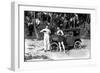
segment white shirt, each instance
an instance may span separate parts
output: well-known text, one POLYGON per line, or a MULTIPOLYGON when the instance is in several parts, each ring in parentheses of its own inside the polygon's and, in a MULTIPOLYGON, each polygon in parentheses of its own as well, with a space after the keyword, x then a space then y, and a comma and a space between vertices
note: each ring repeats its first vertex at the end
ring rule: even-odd
POLYGON ((40 24, 40 20, 38 19, 36 19, 37 26, 38 25, 40 24))
POLYGON ((57 32, 57 35, 64 35, 63 31, 59 29, 57 32))
POLYGON ((49 37, 50 30, 46 28, 45 29, 41 29, 43 30, 39 31, 44 33, 44 37, 47 38, 45 37, 49 37))

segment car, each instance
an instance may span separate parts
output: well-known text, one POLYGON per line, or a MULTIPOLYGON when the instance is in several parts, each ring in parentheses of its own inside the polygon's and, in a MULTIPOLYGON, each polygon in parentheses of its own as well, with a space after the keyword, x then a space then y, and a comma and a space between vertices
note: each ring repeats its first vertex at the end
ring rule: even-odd
POLYGON ((73 48, 76 49, 80 49, 81 47, 81 42, 82 44, 80 32, 81 29, 79 28, 71 28, 69 29, 63 29, 64 34, 65 35, 61 36, 54 34, 50 36, 50 42, 51 46, 50 44, 51 51, 59 51, 59 47, 58 43, 59 41, 63 41, 64 42, 65 50, 69 50, 73 48))

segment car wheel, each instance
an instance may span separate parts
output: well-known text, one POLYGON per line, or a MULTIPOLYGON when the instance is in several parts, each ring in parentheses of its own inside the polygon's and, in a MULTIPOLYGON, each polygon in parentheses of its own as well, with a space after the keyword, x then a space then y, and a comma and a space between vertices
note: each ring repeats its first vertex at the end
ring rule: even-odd
POLYGON ((81 41, 75 41, 74 45, 74 49, 80 49, 81 47, 81 41))
POLYGON ((52 42, 50 46, 51 50, 52 51, 57 51, 58 49, 58 43, 54 42, 53 43, 52 42))

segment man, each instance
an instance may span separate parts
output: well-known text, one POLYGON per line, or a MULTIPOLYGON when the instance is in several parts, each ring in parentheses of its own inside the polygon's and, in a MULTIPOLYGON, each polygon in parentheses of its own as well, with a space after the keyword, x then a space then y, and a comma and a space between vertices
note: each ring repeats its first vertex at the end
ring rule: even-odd
POLYGON ((32 35, 33 31, 33 24, 29 22, 28 24, 29 36, 32 36, 33 34, 32 35))
POLYGON ((62 37, 64 34, 62 30, 58 27, 57 28, 57 34, 59 37, 59 42, 58 42, 60 50, 61 52, 61 47, 62 45, 63 49, 65 53, 65 47, 63 41, 63 37, 62 37))
POLYGON ((71 21, 70 25, 71 23, 71 27, 75 27, 79 25, 77 25, 79 22, 78 17, 79 16, 75 13, 73 17, 70 18, 70 23, 71 21))
POLYGON ((41 21, 37 18, 36 20, 36 24, 39 25, 41 21))
POLYGON ((47 28, 40 30, 42 31, 39 31, 44 33, 44 50, 46 51, 50 50, 50 46, 49 39, 49 35, 51 32, 48 28, 48 26, 45 27, 47 28))

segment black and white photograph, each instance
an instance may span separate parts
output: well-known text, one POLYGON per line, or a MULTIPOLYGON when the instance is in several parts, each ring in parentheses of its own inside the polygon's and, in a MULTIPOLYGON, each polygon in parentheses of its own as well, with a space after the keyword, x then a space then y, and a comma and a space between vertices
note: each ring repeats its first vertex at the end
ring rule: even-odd
POLYGON ((26 10, 24 12, 24 46, 24 62, 44 61, 66 60, 70 59, 74 60, 75 59, 87 59, 91 58, 91 27, 90 29, 91 23, 91 14, 87 13, 83 13, 59 12, 42 11, 38 11, 26 10))

